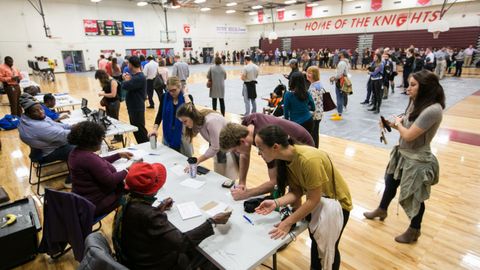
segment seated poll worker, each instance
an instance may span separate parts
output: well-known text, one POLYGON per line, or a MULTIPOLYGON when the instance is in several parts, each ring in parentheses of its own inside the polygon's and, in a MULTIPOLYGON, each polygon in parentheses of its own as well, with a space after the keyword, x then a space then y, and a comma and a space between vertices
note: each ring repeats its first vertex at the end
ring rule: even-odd
POLYGON ((320 226, 329 226, 319 238, 316 229, 314 234, 310 231, 311 245, 311 269, 325 269, 325 268, 338 270, 340 266, 340 254, 338 248, 341 235, 348 221, 352 205, 351 195, 347 184, 340 173, 334 166, 327 153, 322 150, 308 146, 294 144, 279 126, 268 126, 258 132, 255 141, 260 156, 267 162, 277 161, 278 179, 277 179, 280 189, 289 186, 289 192, 277 199, 263 201, 256 209, 256 213, 264 215, 271 213, 275 208, 295 204, 301 201, 302 196, 306 194, 306 200, 287 218, 275 226, 269 233, 272 239, 284 238, 289 232, 292 225, 304 218, 320 226), (322 196, 338 200, 336 211, 327 210, 328 202, 323 205, 319 216, 317 210, 322 196), (328 251, 323 254, 324 262, 320 261, 317 245, 328 251), (324 219, 337 220, 337 222, 325 221, 319 220, 320 215, 324 219), (335 247, 335 252, 327 252, 335 247), (328 238, 334 236, 339 235, 336 239, 328 238), (323 241, 317 243, 317 238, 323 241), (311 218, 316 217, 316 221, 311 218))
POLYGON ((59 122, 64 119, 69 118, 69 111, 56 112, 54 108, 55 108, 56 102, 55 96, 51 94, 45 94, 43 97, 43 104, 41 104, 46 116, 57 122, 59 122))
MULTIPOLYGON (((70 132, 70 125, 56 122, 46 116, 41 104, 37 101, 28 93, 23 93, 20 97, 20 104, 24 110, 24 113, 22 114, 18 128, 20 139, 26 144, 31 147, 32 153, 29 155, 34 159, 43 163, 47 163, 55 161, 67 161, 68 157, 74 146, 68 143, 67 137, 70 132)), ((65 188, 71 188, 71 184, 70 175, 68 175, 64 184, 65 188)))
POLYGON ((156 201, 155 196, 160 188, 165 184, 167 175, 166 168, 160 163, 151 164, 140 162, 132 165, 125 180, 125 187, 129 192, 123 201, 115 216, 112 237, 114 247, 118 261, 130 269, 199 269, 216 269, 211 263, 196 250, 196 246, 206 238, 214 234, 213 228, 218 224, 226 224, 232 212, 219 213, 192 230, 183 233, 168 221, 167 211, 172 207, 174 201, 170 198, 164 199, 157 208, 151 205, 156 201))
POLYGON ((70 152, 68 161, 72 182, 72 192, 82 196, 92 202, 96 207, 94 216, 98 217, 109 213, 118 207, 120 199, 124 193, 124 185, 123 181, 127 174, 127 170, 118 171, 110 164, 121 158, 131 159, 133 154, 126 152, 121 152, 105 157, 101 157, 95 153, 100 150, 101 144, 105 137, 105 128, 96 123, 88 121, 84 121, 73 126, 68 138, 69 143, 77 147, 70 152))
POLYGON ((267 162, 268 170, 270 181, 266 182, 258 187, 247 189, 246 184, 247 174, 250 162, 251 147, 255 144, 255 136, 259 130, 270 125, 276 125, 286 132, 291 139, 300 144, 304 144, 314 146, 313 139, 308 131, 298 124, 291 121, 259 113, 253 113, 242 118, 242 124, 230 123, 221 130, 220 137, 220 145, 223 150, 229 152, 231 151, 239 155, 239 185, 234 187, 231 192, 232 195, 235 200, 242 200, 251 197, 267 193, 272 191, 276 183, 276 170, 274 161, 267 162))
POLYGON ((226 153, 220 150, 220 145, 219 140, 221 129, 227 125, 227 121, 222 115, 215 111, 207 109, 198 110, 192 103, 185 103, 179 107, 176 113, 177 118, 181 121, 185 128, 184 127, 185 136, 191 143, 193 138, 199 133, 209 144, 209 148, 197 158, 197 165, 211 158, 214 158, 214 171, 230 179, 235 180, 238 176, 236 166, 227 167, 227 158, 233 163, 233 159, 231 153, 226 153))

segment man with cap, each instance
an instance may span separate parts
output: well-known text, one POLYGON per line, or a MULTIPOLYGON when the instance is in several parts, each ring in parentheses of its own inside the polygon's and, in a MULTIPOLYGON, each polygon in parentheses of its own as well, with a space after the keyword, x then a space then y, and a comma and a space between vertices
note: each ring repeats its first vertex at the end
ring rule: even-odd
POLYGON ((291 69, 291 71, 288 75, 286 74, 282 75, 289 81, 293 73, 298 72, 299 72, 298 61, 295 59, 290 59, 288 63, 291 69))
MULTIPOLYGON (((68 157, 74 146, 69 144, 68 143, 67 137, 70 132, 70 127, 69 125, 57 122, 46 116, 44 111, 40 103, 27 93, 23 93, 20 97, 20 104, 24 110, 24 114, 22 114, 18 128, 20 139, 26 144, 31 147, 32 152, 30 154, 33 159, 46 163, 60 160, 67 161, 68 157)), ((66 179, 64 186, 67 188, 71 188, 71 184, 70 175, 66 179)))
POLYGON ((170 197, 162 201, 158 207, 151 206, 156 200, 155 196, 160 188, 165 184, 167 175, 164 165, 157 163, 151 164, 141 162, 131 165, 125 180, 125 188, 129 193, 121 204, 115 216, 112 238, 117 257, 121 263, 130 269, 198 269, 216 269, 213 265, 194 248, 206 238, 214 234, 213 227, 217 224, 226 224, 231 214, 230 212, 217 214, 192 230, 183 233, 170 223, 165 212, 173 206, 173 201, 170 197))

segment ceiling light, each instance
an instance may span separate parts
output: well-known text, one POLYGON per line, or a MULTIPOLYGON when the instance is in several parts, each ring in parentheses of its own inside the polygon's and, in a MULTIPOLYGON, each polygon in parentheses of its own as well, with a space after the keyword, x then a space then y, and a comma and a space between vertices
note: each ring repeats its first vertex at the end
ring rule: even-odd
POLYGON ((351 2, 355 0, 346 0, 347 2, 351 2))
POLYGON ((248 13, 250 15, 257 15, 257 12, 253 11, 248 13))
POLYGON ((94 3, 97 3, 103 0, 89 0, 94 3))
POLYGON ((142 2, 138 2, 137 5, 137 6, 141 6, 140 7, 148 5, 148 3, 144 1, 140 1, 142 2))
POLYGON ((193 2, 197 4, 206 2, 206 0, 196 0, 193 2))
POLYGON ((175 5, 170 8, 175 9, 181 8, 180 7, 180 5, 175 5))
POLYGON ((205 12, 206 11, 210 11, 211 9, 212 8, 205 7, 203 8, 201 8, 200 11, 205 12))
POLYGON ((285 8, 280 8, 278 9, 276 10, 278 11, 285 11, 285 8))
POLYGON ((318 3, 311 3, 307 4, 307 7, 313 7, 318 6, 318 3))
POLYGON ((253 8, 254 10, 264 8, 260 5, 255 5, 257 6, 252 6, 252 10, 253 8))
POLYGON ((284 2, 285 4, 290 5, 288 4, 293 4, 297 2, 296 0, 288 0, 284 2))
POLYGON ((230 2, 232 3, 227 3, 226 6, 231 7, 231 6, 235 6, 238 4, 235 2, 230 2))
POLYGON ((234 10, 227 10, 226 13, 229 14, 237 12, 234 10))

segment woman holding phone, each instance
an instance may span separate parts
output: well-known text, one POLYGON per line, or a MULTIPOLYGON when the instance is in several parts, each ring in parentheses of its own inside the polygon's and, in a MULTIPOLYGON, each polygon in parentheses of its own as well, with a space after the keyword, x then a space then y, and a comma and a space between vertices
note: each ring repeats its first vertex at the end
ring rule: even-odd
POLYGON ((410 75, 407 94, 411 97, 404 116, 397 116, 393 122, 385 121, 390 127, 396 129, 400 135, 399 144, 395 146, 390 155, 390 160, 385 173, 385 188, 379 207, 371 212, 365 212, 364 216, 368 219, 378 218, 383 221, 387 216, 387 209, 399 186, 401 189, 399 201, 410 220, 410 225, 404 233, 394 238, 396 242, 403 243, 411 243, 416 241, 420 235, 421 224, 425 210, 425 202, 430 196, 431 185, 437 184, 439 177, 439 163, 431 151, 430 144, 438 129, 442 120, 443 113, 442 111, 445 107, 445 94, 437 76, 429 71, 423 70, 410 75))

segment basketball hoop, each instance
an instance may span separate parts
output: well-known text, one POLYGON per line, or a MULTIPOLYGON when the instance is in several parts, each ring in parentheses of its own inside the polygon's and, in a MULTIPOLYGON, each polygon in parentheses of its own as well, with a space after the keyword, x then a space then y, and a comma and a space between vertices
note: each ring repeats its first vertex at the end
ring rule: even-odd
POLYGON ((449 23, 445 20, 437 20, 439 21, 435 21, 428 25, 428 32, 429 32, 433 33, 433 39, 438 39, 439 35, 441 32, 445 32, 449 30, 449 23))

